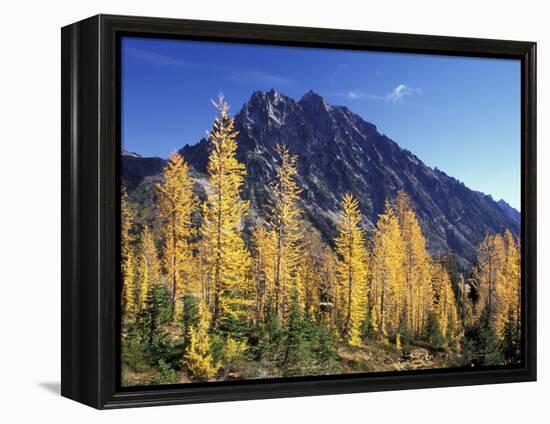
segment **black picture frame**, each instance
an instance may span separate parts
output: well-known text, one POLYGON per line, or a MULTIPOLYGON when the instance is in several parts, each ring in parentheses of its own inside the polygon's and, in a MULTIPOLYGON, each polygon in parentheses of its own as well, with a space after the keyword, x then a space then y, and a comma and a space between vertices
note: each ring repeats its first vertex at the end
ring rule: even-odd
POLYGON ((478 39, 235 23, 104 15, 98 15, 62 28, 62 107, 61 111, 62 173, 62 362, 61 395, 99 409, 345 393, 532 381, 536 378, 536 42, 478 39), (451 369, 408 372, 266 380, 126 388, 120 388, 118 335, 119 315, 119 256, 120 150, 119 39, 124 34, 158 37, 268 44, 480 57, 513 58, 521 61, 521 134, 522 286, 523 360, 521 366, 513 368, 493 367, 468 371, 451 369))

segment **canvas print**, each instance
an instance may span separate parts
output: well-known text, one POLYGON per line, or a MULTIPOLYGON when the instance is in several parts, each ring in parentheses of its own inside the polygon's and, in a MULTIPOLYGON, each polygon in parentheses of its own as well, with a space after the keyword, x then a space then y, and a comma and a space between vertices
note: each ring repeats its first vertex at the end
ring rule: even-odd
POLYGON ((518 366, 522 361, 520 159, 520 61, 506 59, 445 56, 134 37, 121 38, 120 341, 120 380, 123 387, 378 373, 441 369, 475 369, 518 366))

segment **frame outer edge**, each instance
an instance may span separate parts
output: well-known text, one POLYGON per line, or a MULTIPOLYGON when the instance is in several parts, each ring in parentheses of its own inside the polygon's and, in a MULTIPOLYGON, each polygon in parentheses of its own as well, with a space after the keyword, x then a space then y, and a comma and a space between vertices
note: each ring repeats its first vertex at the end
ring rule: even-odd
POLYGON ((525 301, 529 309, 527 316, 529 334, 526 336, 527 352, 526 359, 528 363, 528 378, 532 381, 537 381, 537 43, 533 42, 529 47, 525 60, 528 70, 525 75, 527 87, 526 98, 527 96, 525 123, 528 127, 524 142, 527 152, 524 162, 526 168, 524 174, 526 183, 524 188, 526 215, 526 253, 525 270, 527 275, 529 291, 525 301))
POLYGON ((61 178, 62 200, 61 235, 62 245, 61 286, 62 341, 61 395, 90 406, 100 409, 101 387, 99 348, 102 338, 97 326, 102 316, 99 306, 99 283, 97 237, 97 172, 99 115, 97 63, 99 55, 98 44, 98 17, 95 16, 61 29, 62 38, 61 147, 62 174, 61 178))
POLYGON ((522 42, 309 28, 107 15, 98 15, 62 29, 62 346, 62 395, 98 409, 300 396, 528 381, 536 380, 536 197, 536 43, 522 42), (112 262, 117 239, 113 232, 116 228, 116 175, 117 131, 119 123, 115 122, 116 104, 116 33, 125 31, 156 35, 184 36, 189 35, 223 40, 240 38, 250 42, 256 37, 276 43, 303 43, 345 47, 346 41, 351 47, 380 49, 389 44, 388 50, 397 49, 464 55, 496 57, 507 55, 521 59, 526 71, 522 78, 525 95, 522 103, 524 131, 522 165, 530 169, 523 173, 527 228, 525 234, 527 258, 525 275, 529 278, 527 297, 526 366, 513 370, 480 370, 474 373, 409 375, 354 378, 347 376, 331 381, 307 381, 256 383, 245 385, 154 389, 135 392, 119 391, 116 386, 115 346, 116 266, 112 262))

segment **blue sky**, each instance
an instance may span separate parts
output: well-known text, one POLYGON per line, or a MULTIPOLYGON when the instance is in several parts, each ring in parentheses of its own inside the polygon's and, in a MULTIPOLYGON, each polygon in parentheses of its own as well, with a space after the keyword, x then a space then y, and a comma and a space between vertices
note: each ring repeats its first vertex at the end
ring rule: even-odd
POLYGON ((415 154, 429 166, 438 168, 465 183, 468 187, 490 194, 497 200, 502 198, 519 210, 520 206, 520 62, 513 60, 469 58, 411 54, 369 52, 156 39, 122 38, 122 148, 144 155, 165 157, 185 144, 195 144, 210 129, 215 112, 209 100, 222 91, 235 114, 255 91, 274 89, 296 100, 311 89, 323 96, 331 104, 344 105, 378 127, 379 131, 415 154))

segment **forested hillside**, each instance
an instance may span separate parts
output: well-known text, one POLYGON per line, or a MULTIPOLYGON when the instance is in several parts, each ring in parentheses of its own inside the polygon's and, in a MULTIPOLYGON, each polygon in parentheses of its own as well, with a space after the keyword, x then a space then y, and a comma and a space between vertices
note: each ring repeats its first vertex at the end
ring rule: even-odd
MULTIPOLYGON (((200 147, 208 146, 202 175, 190 166, 184 150, 163 161, 161 175, 151 172, 124 189, 121 208, 122 256, 122 385, 166 384, 187 382, 435 368, 516 364, 520 359, 520 248, 515 223, 496 214, 490 215, 499 231, 482 233, 472 255, 458 267, 453 255, 429 252, 425 231, 438 234, 439 229, 427 229, 430 220, 419 218, 417 197, 403 189, 387 191, 381 212, 365 217, 364 212, 373 210, 360 202, 369 184, 349 184, 347 191, 335 190, 336 210, 321 226, 311 218, 313 200, 329 196, 313 197, 304 205, 304 178, 300 174, 300 149, 282 139, 270 147, 269 173, 262 195, 250 179, 250 160, 246 165, 239 155, 237 129, 222 96, 216 104, 219 113, 209 137, 200 147), (135 200, 139 197, 153 199, 146 207, 135 200), (142 190, 140 196, 129 196, 126 190, 142 190)), ((471 224, 464 223, 453 227, 471 230, 471 224)))

